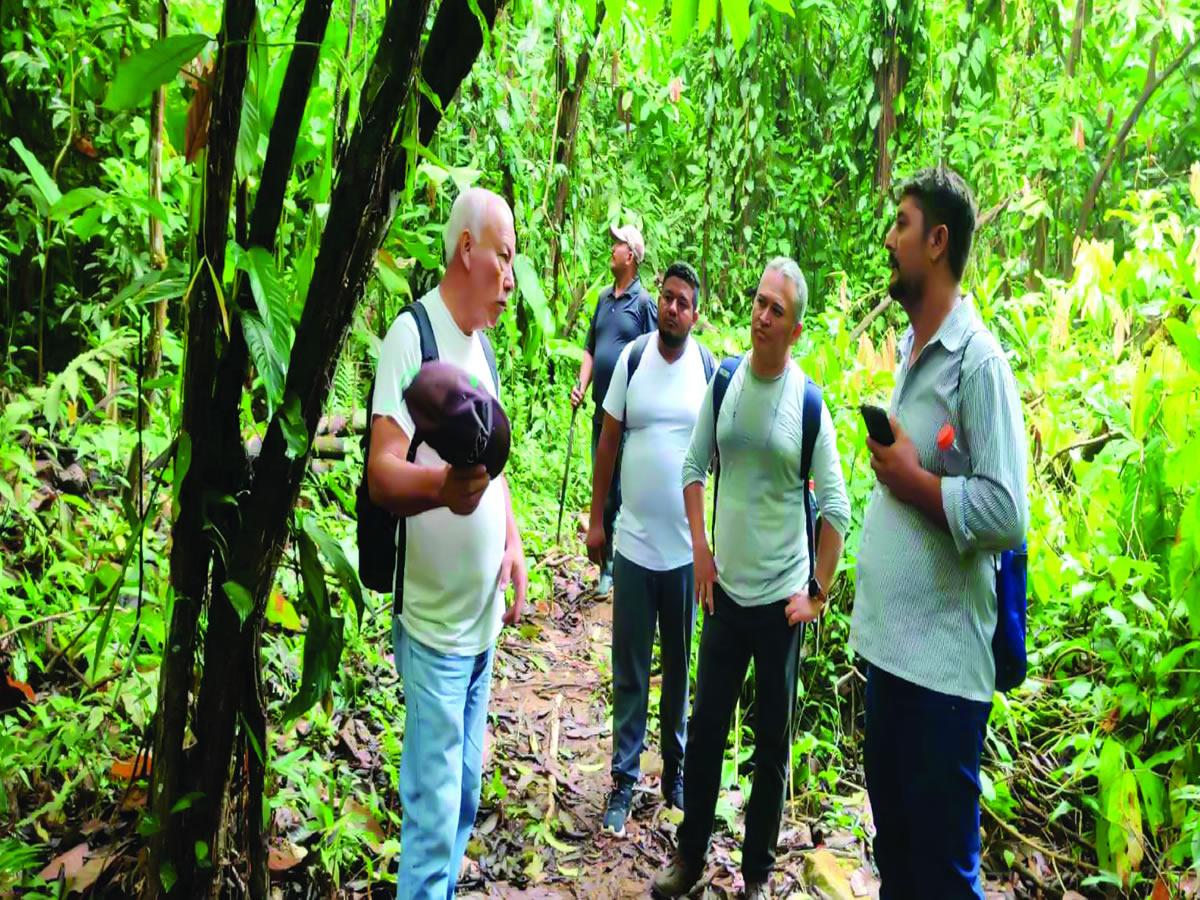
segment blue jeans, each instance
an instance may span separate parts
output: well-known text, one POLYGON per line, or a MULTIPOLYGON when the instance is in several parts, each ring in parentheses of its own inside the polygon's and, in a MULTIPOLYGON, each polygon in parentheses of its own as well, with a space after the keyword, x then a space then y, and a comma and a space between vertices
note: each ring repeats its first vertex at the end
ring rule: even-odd
POLYGON ((454 896, 458 873, 479 805, 484 734, 493 654, 493 647, 475 656, 452 656, 435 651, 410 637, 396 616, 393 620, 393 641, 396 666, 403 680, 406 717, 400 772, 400 793, 403 811, 397 893, 398 900, 445 900, 454 896))
POLYGON ((930 691, 871 665, 866 690, 866 736, 864 754, 867 786, 877 832, 873 849, 882 880, 880 900, 926 900, 984 900, 980 879, 980 760, 991 704, 930 691))

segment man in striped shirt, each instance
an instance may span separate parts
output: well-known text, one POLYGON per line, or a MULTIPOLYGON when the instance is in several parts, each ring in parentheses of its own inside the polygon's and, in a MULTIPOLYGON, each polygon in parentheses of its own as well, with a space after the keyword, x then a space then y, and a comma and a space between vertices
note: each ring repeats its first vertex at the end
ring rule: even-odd
POLYGON ((893 269, 888 292, 902 305, 912 325, 902 339, 890 413, 895 442, 888 447, 867 438, 877 482, 869 501, 859 547, 851 644, 870 665, 867 685, 865 762, 867 786, 877 832, 873 848, 882 879, 881 900, 983 898, 979 874, 980 841, 979 786, 980 760, 996 677, 991 643, 996 624, 995 566, 997 552, 1020 544, 1028 520, 1024 429, 1017 388, 1005 354, 959 289, 975 227, 975 207, 969 188, 957 173, 941 168, 922 171, 903 187, 895 221, 884 242, 893 269), (937 434, 947 423, 954 429, 955 447, 939 450, 937 434))
POLYGON ((684 812, 673 862, 655 878, 651 891, 658 897, 674 898, 686 895, 701 877, 711 835, 731 721, 751 659, 755 668, 754 781, 746 808, 742 868, 748 900, 767 898, 784 801, 798 660, 804 624, 819 616, 837 568, 850 513, 832 420, 823 402, 810 422, 804 414, 807 377, 790 353, 801 333, 808 288, 795 261, 781 257, 769 262, 758 285, 751 317, 752 350, 731 376, 716 422, 713 415, 714 378, 701 405, 682 473, 683 497, 690 528, 697 599, 707 612, 700 640, 695 706, 689 726, 684 767, 684 812), (810 467, 823 520, 815 563, 811 567, 805 516, 806 478, 802 475, 803 435, 816 428, 810 467), (714 543, 710 549, 704 518, 704 486, 710 462, 719 450, 720 480, 714 507, 714 543))

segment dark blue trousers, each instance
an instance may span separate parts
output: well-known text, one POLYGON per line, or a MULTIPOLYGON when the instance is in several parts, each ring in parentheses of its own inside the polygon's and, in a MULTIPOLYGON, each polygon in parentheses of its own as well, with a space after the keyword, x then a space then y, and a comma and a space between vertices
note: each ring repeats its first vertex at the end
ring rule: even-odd
POLYGON ((984 900, 980 878, 980 760, 991 704, 930 691, 871 665, 867 682, 865 762, 867 786, 877 832, 873 850, 882 879, 881 900, 984 900))
POLYGON ((613 632, 612 655, 613 683, 613 746, 612 771, 614 782, 620 779, 637 780, 640 775, 640 760, 646 732, 653 644, 657 629, 660 639, 662 677, 659 710, 664 779, 669 779, 683 768, 689 693, 689 666, 696 606, 692 563, 667 571, 647 570, 616 552, 614 560, 613 632))

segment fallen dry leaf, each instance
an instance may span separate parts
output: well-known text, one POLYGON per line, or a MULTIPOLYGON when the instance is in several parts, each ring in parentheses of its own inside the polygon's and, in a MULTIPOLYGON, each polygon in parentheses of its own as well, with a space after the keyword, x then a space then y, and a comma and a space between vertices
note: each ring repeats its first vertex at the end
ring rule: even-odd
POLYGON ((268 854, 268 870, 275 872, 280 872, 289 870, 304 860, 308 853, 306 848, 287 839, 271 843, 268 854))
POLYGON ((1170 900, 1171 894, 1170 890, 1160 874, 1156 879, 1151 896, 1151 900, 1170 900))
POLYGON ((15 679, 10 675, 6 675, 6 681, 9 686, 23 694, 30 703, 36 702, 36 696, 33 690, 28 684, 15 679))
POLYGON ((39 878, 48 881, 57 881, 60 877, 64 879, 66 891, 84 892, 94 884, 103 870, 108 859, 108 854, 92 851, 85 841, 59 855, 39 874, 39 878))
POLYGON ((149 750, 142 754, 138 754, 126 760, 114 760, 109 771, 112 776, 123 781, 128 781, 149 775, 151 771, 151 754, 149 750))

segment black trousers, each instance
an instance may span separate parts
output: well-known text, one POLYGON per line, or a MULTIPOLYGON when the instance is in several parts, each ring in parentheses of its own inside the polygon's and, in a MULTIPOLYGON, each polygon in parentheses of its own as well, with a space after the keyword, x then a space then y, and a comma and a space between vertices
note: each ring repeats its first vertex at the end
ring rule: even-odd
POLYGON ((615 782, 620 778, 635 780, 640 776, 640 761, 646 730, 653 645, 656 629, 660 635, 662 674, 660 702, 661 745, 665 777, 681 771, 683 765, 689 692, 689 665, 696 606, 692 563, 667 571, 654 571, 633 563, 618 552, 614 561, 613 637, 612 652, 613 684, 613 743, 612 774, 615 782))
POLYGON ((747 883, 766 880, 773 867, 785 796, 799 647, 804 627, 787 625, 784 600, 760 607, 741 607, 714 585, 714 612, 705 617, 699 649, 696 698, 688 729, 684 772, 685 817, 678 831, 678 851, 688 862, 701 863, 707 853, 714 821, 724 755, 732 719, 750 661, 754 659, 756 720, 752 789, 746 809, 742 870, 747 883))
MULTIPOLYGON (((607 572, 611 574, 613 561, 613 546, 615 522, 621 505, 621 495, 620 476, 624 438, 623 433, 614 464, 613 474, 605 504, 603 523, 606 539, 604 562, 601 568, 602 573, 607 572)), ((597 403, 597 414, 593 416, 591 448, 593 468, 603 423, 604 410, 597 403)))

